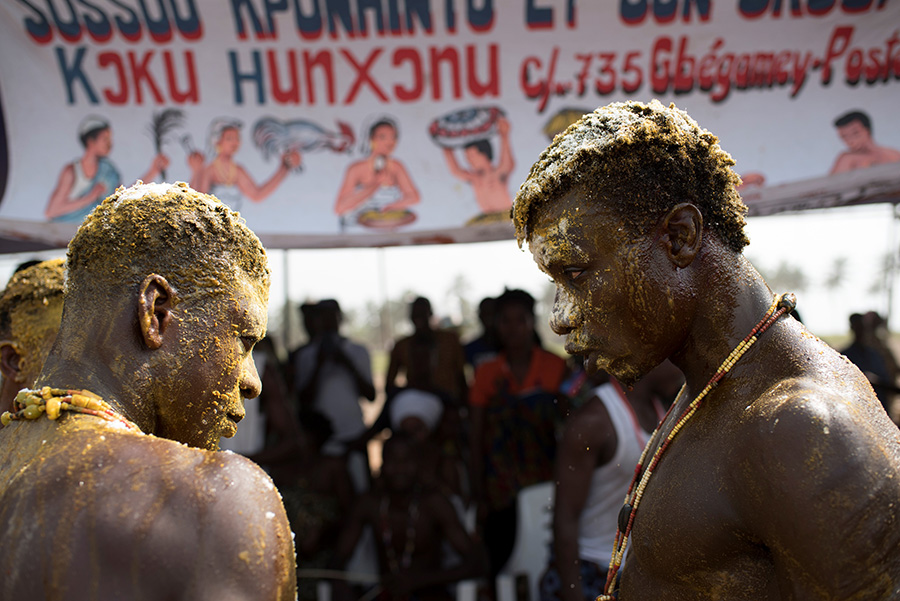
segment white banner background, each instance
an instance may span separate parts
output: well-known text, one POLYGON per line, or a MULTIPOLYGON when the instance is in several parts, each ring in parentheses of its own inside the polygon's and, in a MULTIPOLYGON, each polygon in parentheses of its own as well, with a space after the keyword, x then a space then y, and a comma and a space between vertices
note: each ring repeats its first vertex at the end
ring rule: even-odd
MULTIPOLYGON (((111 125, 113 144, 109 157, 127 184, 146 172, 155 154, 148 124, 164 109, 178 109, 184 117, 161 146, 169 161, 165 179, 190 181, 189 148, 214 156, 210 125, 220 117, 241 121, 241 146, 233 158, 259 185, 276 172, 280 159, 254 144, 255 124, 272 118, 334 141, 331 148, 304 151, 302 171, 289 173, 262 202, 242 201, 240 210, 254 230, 272 247, 365 246, 500 239, 511 236, 508 223, 466 224, 482 212, 470 184, 454 176, 428 128, 435 119, 467 109, 499 108, 509 122, 509 149, 516 164, 503 184, 511 197, 548 140, 545 130, 551 119, 626 98, 672 100, 718 136, 737 161, 737 172, 763 174, 767 187, 747 192, 748 204, 784 184, 813 180, 818 188, 844 147, 832 123, 836 117, 855 108, 870 114, 877 143, 900 149, 900 3, 893 0, 648 1, 590 2, 583 0, 380 0, 230 0, 4 0, 0 7, 0 94, 8 138, 9 174, 0 206, 0 231, 63 244, 76 225, 48 223, 44 212, 61 170, 84 153, 76 133, 86 118, 99 115, 111 125), (382 116, 395 121, 399 135, 392 157, 401 164, 420 195, 419 202, 408 208, 415 220, 397 227, 364 227, 349 213, 342 228, 334 206, 349 166, 367 159, 367 129, 382 116), (307 69, 310 56, 331 63, 332 90, 323 68, 307 69), (458 58, 450 59, 432 64, 435 55, 458 58)), ((497 169, 503 145, 495 123, 488 133, 497 169)), ((900 163, 877 170, 881 182, 900 180, 900 163)), ((834 185, 866 186, 864 175, 834 176, 834 185)), ((469 168, 462 150, 454 151, 460 167, 469 168)))

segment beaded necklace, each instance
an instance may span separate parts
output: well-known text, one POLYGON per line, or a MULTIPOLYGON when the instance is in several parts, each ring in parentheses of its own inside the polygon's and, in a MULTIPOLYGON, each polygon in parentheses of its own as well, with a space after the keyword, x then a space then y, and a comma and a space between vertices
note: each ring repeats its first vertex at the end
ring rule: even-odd
POLYGON ((419 501, 418 491, 416 491, 410 503, 409 510, 409 518, 407 525, 403 553, 398 563, 397 554, 392 544, 393 534, 388 515, 389 499, 387 493, 382 499, 380 507, 382 538, 391 573, 398 573, 400 568, 408 569, 415 549, 416 524, 419 513, 418 505, 419 501))
POLYGON ((0 417, 0 422, 5 426, 15 420, 35 420, 45 414, 49 420, 57 420, 62 412, 68 412, 92 415, 120 425, 131 431, 142 433, 141 428, 113 409, 114 408, 96 394, 87 390, 58 389, 45 386, 38 390, 21 389, 14 400, 12 412, 4 412, 0 417))
POLYGON ((649 450, 660 434, 660 430, 677 403, 671 406, 646 445, 638 462, 622 508, 619 513, 617 531, 604 592, 594 601, 615 601, 613 589, 617 574, 622 562, 639 504, 652 474, 663 454, 678 433, 697 410, 705 397, 712 391, 749 348, 757 341, 759 336, 783 315, 793 310, 796 305, 796 300, 793 294, 787 293, 776 297, 763 317, 750 332, 735 348, 722 363, 703 389, 689 404, 662 443, 657 449, 647 467, 646 471, 642 471, 649 450))

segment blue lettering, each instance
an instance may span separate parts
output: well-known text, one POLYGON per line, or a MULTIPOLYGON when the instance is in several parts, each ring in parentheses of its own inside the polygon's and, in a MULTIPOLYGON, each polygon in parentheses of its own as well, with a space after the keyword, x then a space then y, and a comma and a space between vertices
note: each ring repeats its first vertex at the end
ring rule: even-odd
POLYGON ((355 37, 353 22, 349 4, 349 0, 325 0, 326 11, 328 23, 328 32, 333 37, 337 37, 336 18, 340 21, 344 29, 351 38, 355 37))
POLYGON ((368 32, 368 25, 366 15, 366 11, 374 12, 375 26, 379 34, 384 34, 384 17, 380 0, 357 0, 357 20, 360 33, 365 36, 368 32))
POLYGON ((261 59, 260 51, 254 49, 251 53, 253 64, 253 71, 242 73, 238 70, 238 59, 236 51, 229 51, 228 54, 234 85, 234 94, 235 104, 241 105, 244 102, 241 84, 245 82, 256 83, 257 103, 261 105, 265 103, 265 98, 263 82, 262 60, 261 59))
POLYGON ((95 41, 102 42, 111 38, 112 34, 112 27, 111 23, 106 15, 103 11, 86 0, 80 0, 81 5, 93 11, 93 15, 85 12, 82 16, 86 28, 89 34, 95 41))
POLYGON ((27 0, 18 0, 23 4, 29 8, 34 12, 34 16, 28 16, 24 18, 24 23, 26 31, 30 37, 38 43, 48 43, 52 37, 52 32, 49 21, 44 14, 35 7, 27 0))
POLYGON ((408 32, 414 32, 414 26, 413 22, 415 14, 423 29, 429 34, 433 32, 430 9, 428 0, 406 0, 406 24, 408 32))
POLYGON ((130 15, 130 19, 125 19, 117 15, 114 19, 119 30, 127 40, 134 41, 140 39, 141 35, 141 24, 137 14, 133 9, 128 6, 123 4, 120 0, 110 0, 111 3, 117 6, 130 15))
POLYGON ((472 29, 479 32, 489 30, 493 25, 494 14, 493 11, 493 0, 484 0, 483 5, 480 9, 476 9, 474 0, 467 0, 467 18, 472 29))
POLYGON ((319 2, 312 2, 313 9, 313 13, 309 15, 304 14, 300 4, 300 0, 294 0, 295 19, 297 28, 304 39, 316 39, 320 37, 322 33, 322 18, 319 2))
MULTIPOLYGON (((544 29, 552 27, 553 21, 553 9, 546 7, 539 7, 535 6, 535 0, 527 0, 526 7, 526 24, 529 29, 544 29)), ((628 0, 622 0, 624 3, 628 0)))
POLYGON ((251 0, 231 0, 231 4, 233 19, 236 25, 237 36, 241 39, 246 39, 248 34, 242 14, 242 9, 245 11, 251 24, 250 26, 257 38, 266 36, 262 24, 251 0))
POLYGON ((80 47, 75 50, 75 56, 72 64, 68 65, 66 61, 64 48, 58 46, 55 51, 63 79, 67 92, 67 101, 70 105, 75 103, 74 96, 74 85, 76 81, 80 82, 91 104, 98 104, 99 100, 96 94, 82 69, 82 64, 86 51, 86 47, 80 47))

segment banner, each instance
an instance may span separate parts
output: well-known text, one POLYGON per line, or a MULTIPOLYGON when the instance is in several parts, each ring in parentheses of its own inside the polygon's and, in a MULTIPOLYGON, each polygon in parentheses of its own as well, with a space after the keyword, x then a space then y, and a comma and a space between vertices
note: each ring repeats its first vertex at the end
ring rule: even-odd
POLYGON ((136 181, 185 181, 238 209, 267 245, 282 248, 360 246, 481 241, 512 237, 508 207, 531 165, 553 136, 585 112, 615 100, 657 98, 685 109, 735 157, 751 215, 853 202, 898 202, 900 190, 900 3, 896 0, 412 0, 3 0, 0 6, 0 101, 6 132, 7 180, 0 199, 0 232, 24 239, 64 244, 89 210, 119 185, 136 181))

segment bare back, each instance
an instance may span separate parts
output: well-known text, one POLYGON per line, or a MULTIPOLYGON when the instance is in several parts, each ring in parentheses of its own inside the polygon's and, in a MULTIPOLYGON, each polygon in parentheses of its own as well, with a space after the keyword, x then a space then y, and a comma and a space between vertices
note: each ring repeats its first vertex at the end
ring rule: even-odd
POLYGON ((267 476, 248 459, 233 454, 203 451, 157 437, 126 432, 94 417, 67 415, 55 423, 43 418, 32 422, 18 422, 2 430, 0 440, 0 599, 23 599, 294 599, 295 583, 292 537, 278 493, 267 476))
MULTIPOLYGON (((900 432, 885 414, 864 377, 848 361, 790 320, 784 320, 757 343, 759 354, 727 376, 673 441, 650 481, 636 517, 628 557, 622 573, 621 599, 874 599, 894 598, 900 588, 900 530, 889 525, 900 517, 900 483, 893 475, 900 471, 900 432)), ((671 429, 671 417, 663 432, 671 429)))

